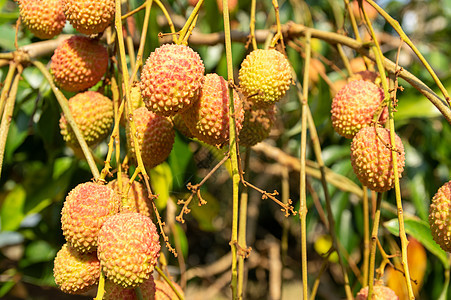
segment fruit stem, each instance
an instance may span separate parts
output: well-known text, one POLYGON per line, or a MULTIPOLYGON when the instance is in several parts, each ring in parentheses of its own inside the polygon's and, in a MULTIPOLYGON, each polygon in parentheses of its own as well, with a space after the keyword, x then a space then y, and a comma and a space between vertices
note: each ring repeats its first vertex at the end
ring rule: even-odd
MULTIPOLYGON (((237 293, 237 246, 238 224, 239 187, 240 177, 238 165, 238 155, 236 131, 233 89, 234 84, 231 39, 228 0, 222 0, 223 6, 223 15, 225 39, 225 44, 227 65, 229 96, 229 149, 232 172, 232 230, 230 243, 232 255, 232 264, 231 268, 232 276, 231 280, 232 296, 233 299, 237 299, 239 295, 237 293)), ((204 1, 200 0, 195 9, 204 1)))
POLYGON ((255 50, 258 48, 255 35, 255 27, 256 17, 255 19, 256 11, 256 0, 252 0, 251 2, 251 6, 250 25, 250 37, 252 44, 253 49, 255 50))
POLYGON ((372 299, 374 280, 375 262, 377 242, 377 238, 381 211, 380 210, 382 197, 382 193, 377 193, 377 197, 376 208, 373 223, 371 239, 370 259, 369 276, 368 295, 368 299, 372 299))
POLYGON ((134 290, 136 294, 138 300, 144 300, 140 287, 139 286, 134 289, 134 290))
POLYGON ((279 41, 280 41, 283 51, 285 51, 285 46, 284 42, 283 37, 280 20, 279 12, 279 8, 278 1, 276 0, 272 0, 272 2, 275 12, 276 19, 276 23, 277 31, 271 42, 270 47, 273 48, 274 48, 279 41))
POLYGON ((12 62, 14 63, 10 63, 9 69, 7 75, 3 84, 2 90, 0 98, 0 115, 3 114, 3 110, 6 102, 7 97, 8 97, 11 86, 17 67, 17 63, 12 62))
POLYGON ((155 266, 155 269, 160 275, 168 284, 172 289, 177 296, 179 300, 184 300, 184 298, 176 288, 172 282, 164 273, 158 266, 155 266))
MULTIPOLYGON (((10 125, 11 124, 18 87, 20 79, 23 69, 21 65, 17 65, 14 62, 9 68, 15 70, 17 66, 17 74, 13 76, 13 80, 9 94, 7 98, 1 121, 0 130, 0 179, 1 177, 1 173, 3 164, 4 152, 10 125)), ((15 71, 12 72, 15 73, 15 71)))
MULTIPOLYGON (((185 40, 185 36, 188 35, 188 37, 186 37, 186 41, 188 39, 189 35, 189 33, 187 34, 191 24, 198 14, 198 12, 204 1, 205 0, 199 0, 188 19, 185 23, 183 27, 180 31, 179 33, 179 37, 175 42, 176 44, 180 44, 185 40)), ((225 11, 226 9, 222 10, 225 11)), ((157 1, 159 0, 155 0, 157 1)))
POLYGON ((99 281, 96 298, 93 300, 102 300, 105 292, 104 285, 105 287, 105 277, 102 271, 101 270, 100 275, 99 281))
POLYGON ((301 134, 300 159, 300 201, 299 216, 301 224, 301 262, 302 272, 303 294, 303 299, 308 299, 308 283, 307 262, 306 219, 307 214, 306 197, 306 150, 307 128, 307 117, 308 95, 308 91, 309 69, 311 53, 311 33, 308 29, 306 33, 306 44, 305 51, 306 55, 304 65, 304 77, 302 94, 300 100, 302 105, 301 126, 302 129, 301 134))
POLYGON ((189 36, 190 36, 196 25, 198 19, 198 15, 196 15, 189 28, 187 33, 184 38, 182 42, 182 44, 187 45, 188 43, 189 36))
POLYGON ((100 175, 92 154, 85 140, 72 115, 71 111, 69 107, 68 102, 64 95, 55 85, 53 81, 52 77, 44 65, 40 61, 32 60, 33 65, 37 67, 48 81, 51 88, 60 106, 64 116, 71 127, 84 154, 91 171, 94 177, 95 181, 97 181, 100 175))
POLYGON ((364 243, 363 241, 364 246, 363 253, 363 272, 362 270, 363 276, 362 283, 363 287, 368 285, 369 258, 370 256, 370 246, 369 223, 369 203, 368 192, 367 188, 363 186, 363 215, 364 231, 363 235, 364 243))
MULTIPOLYGON (((172 20, 167 10, 163 4, 160 0, 154 0, 155 2, 159 7, 163 13, 166 19, 167 19, 168 25, 170 28, 174 43, 177 43, 176 33, 174 25, 172 20)), ((199 2, 204 1, 202 0, 199 2)), ((150 6, 149 7, 150 9, 150 6)))
POLYGON ((377 10, 379 14, 383 16, 388 23, 392 26, 399 35, 403 42, 405 42, 414 52, 430 74, 442 93, 446 100, 449 106, 451 106, 451 103, 449 95, 446 89, 433 70, 427 61, 409 38, 402 29, 398 21, 394 19, 386 12, 372 0, 367 0, 367 2, 377 10))
MULTIPOLYGON (((249 254, 250 250, 247 249, 246 238, 247 209, 248 197, 248 187, 244 185, 241 195, 240 203, 239 220, 238 245, 239 250, 238 265, 238 289, 237 293, 239 299, 246 298, 243 294, 244 280, 245 275, 244 268, 244 260, 249 254)), ((246 181, 249 179, 249 165, 251 150, 249 147, 246 147, 245 159, 244 168, 244 174, 246 181)))

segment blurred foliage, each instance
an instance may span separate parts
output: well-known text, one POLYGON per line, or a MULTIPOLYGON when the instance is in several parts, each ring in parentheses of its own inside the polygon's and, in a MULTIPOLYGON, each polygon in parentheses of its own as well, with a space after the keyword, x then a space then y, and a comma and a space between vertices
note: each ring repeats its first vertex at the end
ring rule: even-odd
MULTIPOLYGON (((0 299, 51 299, 48 288, 60 299, 66 299, 56 289, 52 274, 53 258, 64 242, 60 224, 60 213, 65 196, 77 184, 91 180, 92 176, 85 161, 75 156, 65 145, 59 133, 58 121, 60 116, 59 106, 47 83, 37 69, 29 67, 23 73, 7 143, 0 183, 0 299)), ((431 238, 427 217, 430 199, 441 185, 450 180, 451 154, 451 127, 430 102, 407 83, 401 80, 404 90, 398 93, 399 104, 395 119, 396 129, 406 147, 406 166, 401 183, 407 234, 418 241, 415 249, 426 249, 425 255, 415 256, 425 264, 425 271, 417 276, 422 285, 418 292, 420 299, 448 299, 444 272, 450 268, 449 257, 431 238)), ((268 264, 270 241, 286 239, 286 248, 281 258, 284 264, 282 297, 288 300, 293 289, 299 296, 302 286, 300 282, 300 233, 298 216, 284 218, 278 206, 254 191, 250 191, 247 242, 258 255, 257 261, 249 259, 247 299, 268 298, 269 274, 268 264)), ((172 245, 179 243, 188 270, 197 266, 213 264, 230 251, 231 205, 231 183, 228 170, 223 165, 202 187, 201 193, 207 204, 199 207, 196 200, 191 204, 192 212, 185 216, 186 223, 175 223, 170 235, 172 245)), ((451 0, 412 1, 402 0, 379 0, 380 5, 398 21, 436 71, 447 90, 451 91, 451 0)), ((170 212, 168 202, 174 203, 189 196, 186 183, 199 183, 224 155, 223 151, 214 150, 178 134, 169 160, 150 172, 152 189, 159 195, 156 204, 167 223, 180 211, 170 212)), ((331 91, 325 80, 321 79, 310 87, 308 100, 318 132, 326 166, 358 183, 349 160, 349 140, 340 137, 333 131, 330 121, 331 91)), ((346 254, 345 262, 353 261, 360 269, 362 264, 363 222, 361 199, 329 185, 337 234, 346 254)), ((291 0, 279 2, 281 23, 292 21, 328 31, 344 30, 348 35, 353 36, 343 1, 309 1, 291 0)), ((309 191, 307 201, 309 211, 307 217, 309 277, 311 287, 330 244, 329 235, 313 202, 317 200, 325 211, 325 200, 320 181, 308 176, 309 191)), ((287 96, 278 105, 278 119, 267 142, 294 157, 299 157, 301 124, 299 100, 294 85, 287 96)), ((249 173, 250 182, 269 192, 282 190, 282 166, 259 152, 252 152, 249 173)), ((399 255, 399 243, 394 194, 391 190, 384 197, 379 238, 387 254, 399 255)), ((0 52, 14 51, 15 22, 18 16, 18 6, 12 1, 0 0, 0 52)), ((321 279, 317 299, 339 299, 344 297, 343 284, 335 258, 330 256, 330 266, 321 279)), ((203 58, 207 71, 227 76, 224 45, 210 46, 193 46, 203 58)), ((223 31, 222 18, 215 1, 206 1, 195 28, 204 33, 223 31)), ((395 31, 379 16, 373 23, 381 37, 382 48, 386 57, 395 60, 399 41, 395 31)), ((403 47, 399 62, 438 93, 436 86, 426 70, 407 47, 403 47)), ((144 58, 158 45, 158 32, 169 32, 169 28, 161 23, 161 11, 156 7, 152 11, 144 58)), ((269 29, 276 22, 271 0, 257 1, 256 29, 269 29)), ((250 17, 250 0, 242 0, 232 14, 233 30, 248 32, 250 17)), ((313 40, 314 57, 323 56, 345 70, 335 48, 322 41, 313 40)), ((293 199, 295 207, 299 207, 299 173, 288 169, 289 194, 280 196, 293 199)), ((174 14, 186 19, 192 9, 185 0, 171 0, 163 3, 174 14)), ((195 277, 188 282, 188 289, 207 289, 221 274, 213 274, 205 278, 195 277)), ((304 65, 303 56, 292 48, 287 48, 288 57, 301 81, 304 65)), ((248 51, 244 44, 233 43, 233 58, 235 72, 248 51)), ((21 27, 18 42, 20 46, 40 41, 21 27)), ((326 64, 326 74, 331 81, 343 79, 341 74, 326 64)), ((178 260, 166 252, 174 276, 179 279, 178 260)), ((356 275, 348 267, 353 293, 357 292, 361 286, 356 275)), ((102 161, 106 155, 107 143, 101 143, 93 152, 102 161)), ((230 294, 228 285, 224 283, 217 299, 227 298, 230 294)), ((144 10, 135 15, 136 28, 141 29, 144 10)), ((6 65, 0 69, 0 78, 3 83, 8 69, 6 65)), ((129 8, 135 8, 144 1, 129 0, 129 8)), ((307 148, 308 159, 315 160, 313 149, 307 148)), ((350 58, 357 55, 352 50, 344 49, 350 58)), ((75 33, 68 24, 63 32, 75 33)), ((45 64, 51 57, 41 57, 45 64)), ((382 262, 379 253, 376 264, 382 262)))

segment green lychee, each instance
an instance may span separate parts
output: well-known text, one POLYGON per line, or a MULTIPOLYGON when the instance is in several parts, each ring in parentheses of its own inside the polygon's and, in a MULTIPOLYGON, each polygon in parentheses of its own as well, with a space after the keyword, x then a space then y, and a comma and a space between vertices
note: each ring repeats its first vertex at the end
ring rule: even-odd
POLYGON ((66 21, 65 15, 64 15, 62 2, 58 0, 43 0, 39 1, 33 0, 18 0, 20 15, 23 24, 37 37, 43 39, 49 39, 61 33, 61 32, 65 25, 66 21))
POLYGON ((58 286, 63 292, 71 294, 80 294, 85 292, 96 285, 100 276, 100 261, 98 260, 95 252, 89 253, 81 253, 76 250, 66 243, 58 252, 54 260, 54 269, 53 269, 55 281, 58 286))
MULTIPOLYGON (((373 83, 365 80, 356 80, 348 83, 338 91, 332 101, 331 118, 333 127, 337 133, 347 138, 351 138, 361 129, 367 126, 369 126, 373 119, 373 115, 384 99, 384 95, 383 90, 373 83)), ((378 121, 382 124, 385 123, 388 116, 388 111, 385 107, 378 121)))
POLYGON ((271 105, 278 101, 283 97, 290 86, 292 81, 291 70, 290 64, 286 57, 281 53, 274 49, 265 50, 261 49, 256 49, 249 54, 242 63, 239 72, 239 80, 243 93, 253 102, 258 105, 271 105))
MULTIPOLYGON (((166 118, 155 114, 144 107, 142 107, 135 110, 133 114, 133 118, 136 129, 136 136, 142 159, 146 168, 153 168, 166 160, 170 153, 175 139, 175 132, 172 123, 166 118)), ((130 126, 127 126, 127 139, 129 152, 134 159, 135 157, 134 139, 131 135, 130 126)))
POLYGON ((61 220, 63 233, 66 239, 72 247, 76 248, 79 252, 91 252, 96 250, 97 244, 97 237, 101 227, 108 217, 119 212, 121 200, 119 196, 113 189, 107 186, 89 182, 77 185, 67 196, 61 214, 61 220))
POLYGON ((451 252, 451 181, 446 183, 439 188, 437 192, 432 199, 430 206, 429 213, 429 220, 432 236, 435 241, 444 251, 451 252))
POLYGON ((151 53, 144 66, 141 75, 140 87, 142 96, 147 108, 157 114, 164 116, 173 115, 178 112, 182 112, 188 108, 191 104, 197 100, 203 82, 204 74, 204 66, 199 54, 194 51, 188 46, 171 44, 164 44, 151 53))
POLYGON ((141 214, 133 212, 126 212, 109 217, 103 225, 99 233, 98 240, 98 247, 97 251, 101 266, 106 278, 125 288, 135 287, 141 284, 150 277, 159 256, 160 247, 159 236, 156 228, 150 218, 141 214))
POLYGON ((59 44, 51 59, 50 67, 56 84, 61 88, 70 92, 76 92, 85 90, 93 86, 100 80, 107 70, 108 64, 108 54, 106 48, 97 41, 81 36, 73 36, 59 44))
MULTIPOLYGON (((181 115, 186 125, 193 136, 206 143, 215 146, 222 147, 229 139, 229 92, 228 85, 224 78, 216 74, 207 74, 202 87, 199 99, 192 105, 181 115)), ((234 104, 236 129, 237 133, 241 130, 244 115, 244 109, 240 98, 236 92, 234 94, 234 104)))
MULTIPOLYGON (((385 128, 365 127, 358 132, 351 141, 351 163, 355 174, 363 185, 376 192, 384 192, 390 190, 394 185, 394 176, 392 154, 390 147, 390 134, 389 130, 385 128)), ((397 167, 400 178, 404 169, 405 161, 405 154, 402 142, 398 135, 395 134, 395 144, 393 147, 397 152, 397 167)))
MULTIPOLYGON (((86 91, 85 93, 80 93, 69 99, 69 107, 76 124, 82 133, 85 140, 89 146, 95 145, 104 139, 109 134, 114 120, 113 117, 113 104, 110 99, 97 92, 91 91, 86 91)), ((74 132, 64 116, 62 115, 59 122, 61 133, 65 141, 71 146, 75 148, 79 148, 79 144, 74 132)))

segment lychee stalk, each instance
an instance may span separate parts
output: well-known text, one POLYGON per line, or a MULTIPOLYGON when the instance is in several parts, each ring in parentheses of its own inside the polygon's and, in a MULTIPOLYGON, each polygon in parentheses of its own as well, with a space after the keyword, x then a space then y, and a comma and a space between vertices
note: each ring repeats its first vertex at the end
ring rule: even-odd
MULTIPOLYGON (((233 91, 233 68, 231 42, 228 0, 223 0, 223 15, 225 38, 226 57, 227 63, 227 68, 229 87, 229 149, 232 171, 232 226, 231 243, 230 241, 232 256, 232 265, 231 269, 232 275, 231 285, 232 291, 232 298, 235 299, 240 298, 243 296, 238 294, 237 287, 238 280, 237 273, 237 260, 238 226, 239 187, 240 177, 238 167, 238 162, 237 145, 236 140, 237 138, 235 122, 235 113, 233 91)), ((244 269, 240 271, 242 277, 244 273, 244 269)), ((200 0, 198 4, 202 2, 202 0, 200 0)))
POLYGON ((78 127, 73 117, 68 104, 68 101, 60 90, 53 81, 52 77, 44 65, 40 61, 34 60, 31 62, 40 70, 43 75, 48 81, 51 88, 56 97, 59 104, 67 121, 71 127, 84 154, 93 175, 96 181, 100 175, 96 165, 95 161, 89 148, 84 138, 82 133, 78 127))

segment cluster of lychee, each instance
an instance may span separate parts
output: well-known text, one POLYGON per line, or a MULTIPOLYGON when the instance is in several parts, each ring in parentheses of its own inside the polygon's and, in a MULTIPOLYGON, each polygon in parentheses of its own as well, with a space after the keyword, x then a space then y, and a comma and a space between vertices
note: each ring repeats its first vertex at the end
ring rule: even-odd
POLYGON ((120 197, 119 191, 125 189, 128 183, 128 179, 125 175, 122 179, 123 188, 120 189, 116 180, 107 185, 90 182, 79 184, 67 195, 61 214, 62 230, 67 242, 57 254, 54 263, 54 275, 56 284, 64 292, 74 294, 83 293, 96 286, 102 271, 108 283, 105 288, 107 299, 124 299, 118 296, 127 293, 134 293, 133 288, 140 286, 143 293, 155 293, 155 285, 153 281, 152 273, 159 257, 160 249, 159 237, 156 227, 150 217, 148 198, 144 188, 141 183, 135 181, 126 196, 120 197))

